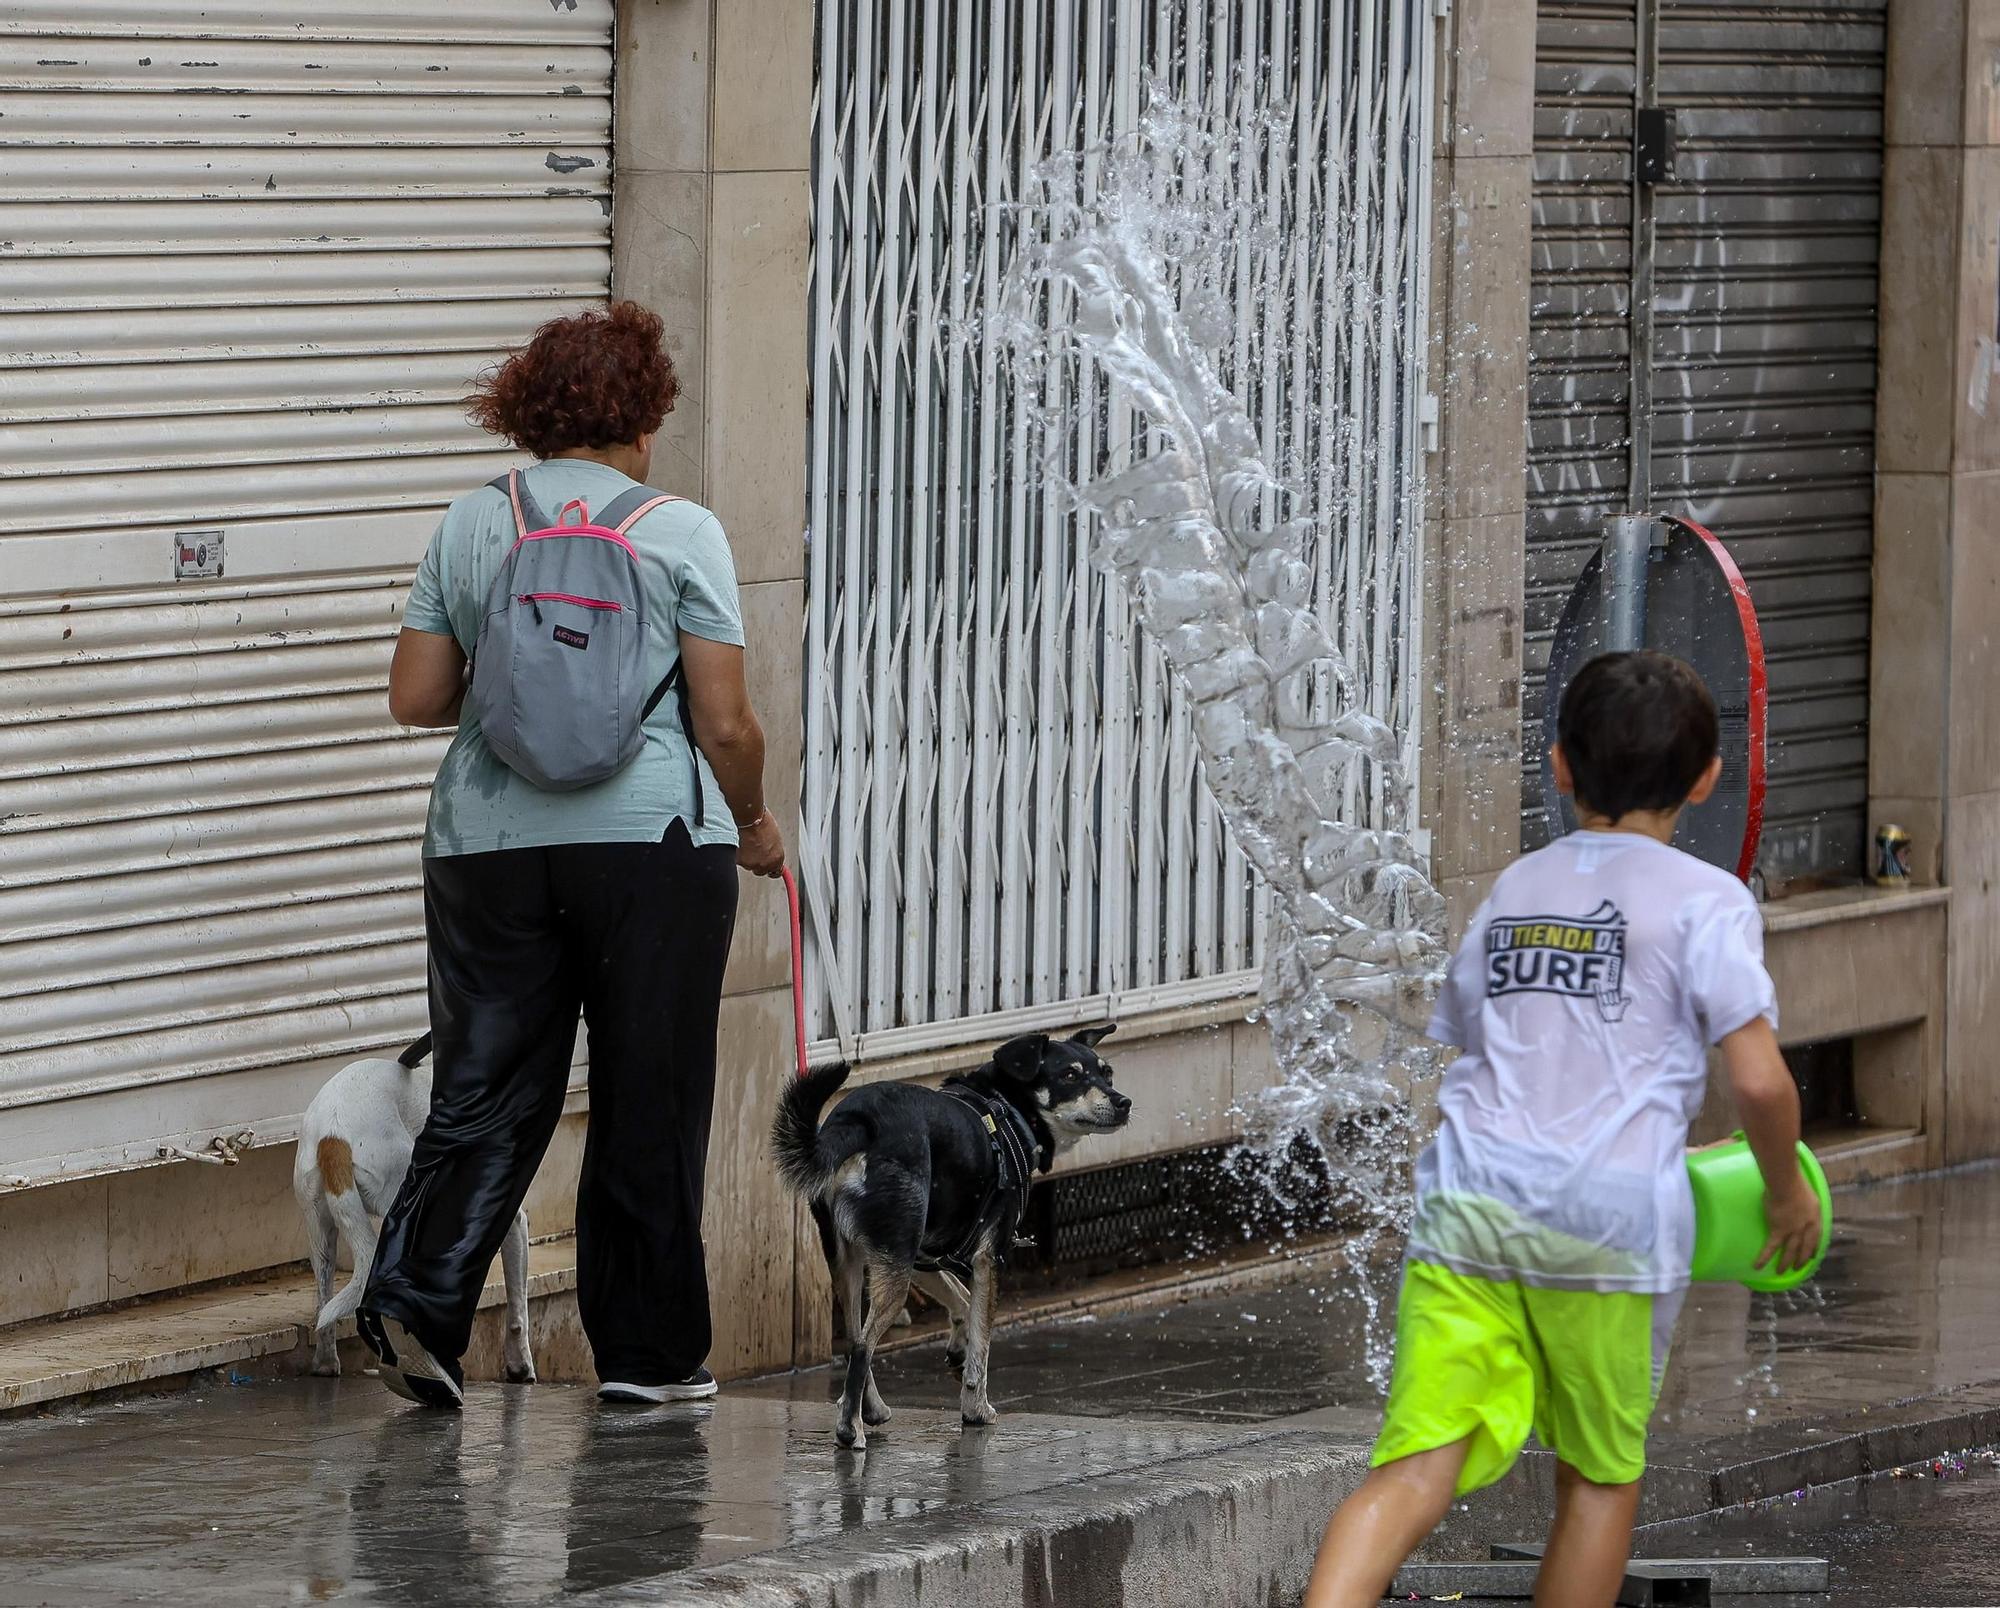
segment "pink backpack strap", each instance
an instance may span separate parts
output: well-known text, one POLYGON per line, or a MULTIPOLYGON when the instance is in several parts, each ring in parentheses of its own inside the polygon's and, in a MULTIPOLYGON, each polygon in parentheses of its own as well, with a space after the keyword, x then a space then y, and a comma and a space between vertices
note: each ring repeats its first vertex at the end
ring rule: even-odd
POLYGON ((492 488, 499 490, 508 498, 517 526, 517 537, 525 538, 531 530, 541 528, 545 523, 538 508, 534 509, 535 523, 531 526, 527 510, 534 507, 533 501, 521 484, 519 469, 510 468, 506 474, 488 483, 492 488))
POLYGON ((650 512, 666 504, 686 500, 671 494, 661 494, 645 501, 615 526, 616 533, 623 535, 628 533, 633 524, 650 512))

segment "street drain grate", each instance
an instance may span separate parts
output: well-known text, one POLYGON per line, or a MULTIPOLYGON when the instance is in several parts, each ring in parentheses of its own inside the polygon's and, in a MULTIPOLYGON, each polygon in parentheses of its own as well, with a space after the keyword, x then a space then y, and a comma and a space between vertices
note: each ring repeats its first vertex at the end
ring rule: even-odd
MULTIPOLYGON (((1633 1559, 1617 1599, 1620 1608, 1701 1608, 1711 1602, 1711 1593, 1745 1595, 1823 1592, 1828 1589, 1829 1567, 1826 1559, 1799 1557, 1715 1557, 1679 1559, 1633 1559)), ((1495 1543, 1490 1562, 1408 1564, 1396 1577, 1392 1590, 1397 1595, 1523 1600, 1533 1596, 1543 1545, 1526 1543, 1495 1543)))

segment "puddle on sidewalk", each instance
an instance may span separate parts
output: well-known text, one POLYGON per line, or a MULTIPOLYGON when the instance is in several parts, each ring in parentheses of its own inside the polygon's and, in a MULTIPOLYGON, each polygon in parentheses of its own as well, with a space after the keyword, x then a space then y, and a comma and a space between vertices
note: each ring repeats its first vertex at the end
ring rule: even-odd
POLYGON ((462 1415, 407 1409, 372 1379, 261 1382, 0 1425, 0 1605, 201 1603, 219 1608, 311 1601, 477 1608, 550 1602, 955 1509, 968 1511, 1082 1480, 1111 1477, 1230 1445, 1234 1431, 1195 1424, 1140 1425, 1009 1416, 990 1429, 966 1433, 956 1415, 904 1411, 863 1457, 836 1453, 830 1410, 734 1397, 657 1409, 606 1408, 579 1386, 470 1386, 462 1415))

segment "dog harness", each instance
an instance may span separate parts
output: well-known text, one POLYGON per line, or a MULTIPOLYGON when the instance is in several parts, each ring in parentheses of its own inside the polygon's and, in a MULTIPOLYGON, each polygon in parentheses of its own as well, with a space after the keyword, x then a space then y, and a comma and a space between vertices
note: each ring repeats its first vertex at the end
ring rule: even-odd
POLYGON ((1000 1231, 994 1235, 996 1263, 1004 1263, 1009 1249, 1019 1241, 1017 1237, 1026 1209, 1038 1147, 1034 1132, 1020 1112, 1009 1101, 987 1094, 960 1078, 950 1078, 938 1091, 968 1109, 979 1121, 991 1148, 995 1164, 993 1179, 969 1230, 950 1251, 918 1266, 941 1269, 968 1280, 971 1275, 971 1260, 983 1236, 997 1225, 1000 1231))

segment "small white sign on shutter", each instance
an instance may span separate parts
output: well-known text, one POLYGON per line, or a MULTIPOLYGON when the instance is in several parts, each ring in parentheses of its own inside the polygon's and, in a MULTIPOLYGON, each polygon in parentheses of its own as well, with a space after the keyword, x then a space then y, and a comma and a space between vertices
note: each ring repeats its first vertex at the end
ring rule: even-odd
POLYGON ((224 574, 224 530, 217 529, 177 532, 172 540, 173 572, 175 580, 221 579, 224 574))

